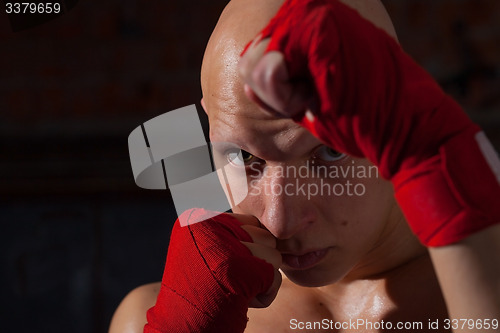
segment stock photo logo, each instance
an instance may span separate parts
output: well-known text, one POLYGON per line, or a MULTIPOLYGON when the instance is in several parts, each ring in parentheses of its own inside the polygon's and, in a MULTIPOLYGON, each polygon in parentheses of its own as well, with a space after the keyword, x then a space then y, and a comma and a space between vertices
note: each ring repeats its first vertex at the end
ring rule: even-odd
MULTIPOLYGON (((235 146, 228 143, 207 143, 201 125, 195 105, 191 105, 165 113, 150 120, 139 126, 130 133, 128 140, 129 152, 134 179, 139 187, 146 189, 169 189, 179 217, 185 211, 194 207, 203 208, 212 213, 211 216, 204 215, 203 220, 216 215, 228 210, 241 202, 248 195, 248 188, 246 180, 246 173, 244 168, 228 168, 229 162, 214 151, 219 147, 230 147, 234 152, 235 146)), ((202 221, 190 219, 190 224, 202 221)), ((180 220, 181 225, 186 225, 188 221, 180 220)))

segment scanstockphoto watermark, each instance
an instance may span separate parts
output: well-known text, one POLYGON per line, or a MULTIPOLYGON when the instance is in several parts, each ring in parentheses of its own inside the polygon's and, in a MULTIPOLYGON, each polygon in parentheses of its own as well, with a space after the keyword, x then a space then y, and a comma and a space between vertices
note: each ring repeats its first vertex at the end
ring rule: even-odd
POLYGON ((363 196, 367 193, 366 180, 373 178, 379 178, 378 168, 373 165, 361 165, 352 160, 350 164, 330 165, 317 165, 314 160, 308 160, 305 164, 298 167, 289 165, 285 166, 280 165, 271 167, 260 168, 257 164, 251 164, 249 167, 248 177, 250 178, 249 187, 249 195, 256 196, 263 195, 274 195, 301 196, 309 200, 314 197, 319 196, 363 196), (274 179, 281 179, 285 180, 281 182, 274 181, 268 186, 261 186, 261 180, 264 177, 270 177, 274 179))
POLYGON ((473 318, 439 319, 429 319, 426 321, 402 321, 394 322, 382 320, 380 321, 371 321, 363 318, 353 319, 346 321, 335 321, 331 319, 323 319, 320 321, 301 321, 292 317, 289 322, 289 326, 291 330, 298 330, 303 331, 312 330, 316 331, 321 330, 357 330, 364 331, 368 330, 399 331, 406 331, 410 330, 413 332, 424 331, 453 330, 459 330, 474 332, 479 330, 488 331, 496 331, 499 327, 499 320, 495 318, 471 319, 473 318))
POLYGON ((351 319, 348 321, 336 321, 329 319, 324 319, 320 321, 300 321, 296 319, 290 319, 290 329, 303 331, 312 330, 316 331, 319 330, 347 330, 364 331, 368 330, 399 331, 401 330, 408 331, 406 330, 419 331, 424 329, 424 323, 419 321, 411 322, 393 322, 381 320, 382 321, 372 321, 363 319, 351 319))

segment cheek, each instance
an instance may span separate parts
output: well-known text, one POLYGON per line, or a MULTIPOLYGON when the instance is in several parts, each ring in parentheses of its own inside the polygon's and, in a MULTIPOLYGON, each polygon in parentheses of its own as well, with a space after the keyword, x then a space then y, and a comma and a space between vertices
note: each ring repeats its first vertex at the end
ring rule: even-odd
POLYGON ((214 158, 214 162, 217 169, 217 175, 221 186, 226 196, 227 200, 233 211, 246 200, 246 198, 250 197, 250 185, 247 181, 247 174, 244 167, 235 167, 233 166, 225 160, 214 158))
POLYGON ((260 217, 265 208, 263 199, 261 194, 255 190, 250 183, 247 183, 246 187, 248 190, 247 194, 244 199, 234 206, 232 210, 236 213, 243 214, 249 214, 258 217, 260 217))
POLYGON ((378 239, 378 237, 387 223, 394 203, 393 191, 391 183, 375 176, 369 177, 347 177, 339 179, 330 179, 326 180, 332 187, 339 189, 333 195, 323 196, 317 200, 319 208, 321 212, 322 218, 328 226, 329 230, 338 237, 338 241, 347 246, 353 246, 356 244, 363 244, 368 246, 378 239), (343 187, 343 191, 342 195, 336 195, 342 193, 341 186, 343 187))
POLYGON ((395 201, 393 193, 392 183, 380 178, 378 179, 370 179, 360 180, 360 182, 366 190, 365 194, 357 198, 353 203, 356 207, 358 218, 363 226, 368 229, 375 229, 383 227, 388 221, 390 213, 395 201))

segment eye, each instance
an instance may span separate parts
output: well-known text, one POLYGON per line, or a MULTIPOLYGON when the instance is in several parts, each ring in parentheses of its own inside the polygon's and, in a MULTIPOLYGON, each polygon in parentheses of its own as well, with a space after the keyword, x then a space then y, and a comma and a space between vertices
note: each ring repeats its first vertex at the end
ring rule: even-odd
POLYGON ((226 152, 227 160, 232 164, 236 166, 245 166, 243 165, 248 164, 256 157, 246 151, 238 149, 232 149, 226 152))
POLYGON ((327 146, 324 146, 324 145, 317 149, 315 153, 315 157, 327 162, 331 162, 336 161, 341 159, 346 155, 344 154, 339 152, 327 146))

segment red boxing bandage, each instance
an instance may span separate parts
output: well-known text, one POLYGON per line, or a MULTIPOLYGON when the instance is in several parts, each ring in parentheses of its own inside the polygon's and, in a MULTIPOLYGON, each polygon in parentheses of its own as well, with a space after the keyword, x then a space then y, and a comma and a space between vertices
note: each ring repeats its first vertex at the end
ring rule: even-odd
POLYGON ((284 56, 290 80, 308 82, 314 87, 317 109, 313 110, 315 120, 310 120, 302 113, 294 119, 331 147, 354 156, 365 157, 377 165, 383 177, 392 181, 396 192, 396 197, 412 229, 423 243, 429 246, 440 246, 456 242, 473 233, 500 222, 500 170, 498 158, 477 125, 472 122, 455 102, 445 94, 434 80, 404 52, 392 37, 363 18, 353 9, 336 0, 287 0, 258 38, 271 38, 267 51, 280 51, 284 56))
MULTIPOLYGON (((244 332, 247 322, 247 312, 249 303, 255 296, 268 290, 273 282, 274 270, 272 265, 252 255, 249 249, 239 241, 252 242, 251 237, 240 227, 241 223, 235 218, 227 214, 221 214, 204 221, 181 227, 178 219, 173 228, 160 292, 155 306, 150 309, 147 314, 148 323, 143 332, 198 333, 244 332)), ((184 213, 188 222, 202 220, 206 212, 202 209, 194 209, 184 213)))

